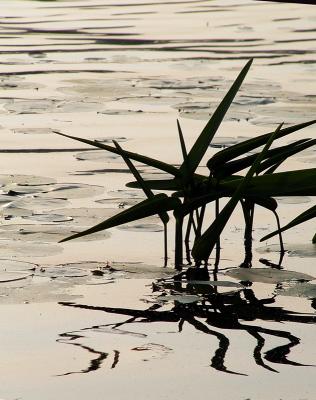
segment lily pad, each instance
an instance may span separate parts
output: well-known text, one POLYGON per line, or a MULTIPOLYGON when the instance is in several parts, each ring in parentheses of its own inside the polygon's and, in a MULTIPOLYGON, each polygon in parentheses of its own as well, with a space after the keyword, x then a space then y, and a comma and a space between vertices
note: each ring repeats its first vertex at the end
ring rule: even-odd
MULTIPOLYGON (((52 225, 54 224, 46 225, 38 224, 34 225, 28 224, 13 224, 11 225, 7 225, 1 226, 0 233, 0 239, 9 239, 17 241, 38 242, 52 242, 56 243, 60 240, 72 234, 80 232, 87 227, 70 226, 66 225, 52 225)), ((83 238, 77 239, 83 241, 89 241, 105 239, 109 238, 112 235, 106 231, 101 231, 83 238)))
POLYGON ((143 199, 133 198, 106 198, 104 199, 96 200, 96 203, 101 204, 117 204, 118 206, 119 207, 123 208, 126 206, 132 206, 139 203, 143 199))
POLYGON ((56 180, 52 178, 32 175, 8 174, 1 174, 0 177, 0 184, 3 185, 13 184, 28 185, 45 185, 49 184, 56 183, 56 180))
POLYGON ((108 143, 113 144, 113 140, 117 141, 118 142, 126 142, 128 139, 126 137, 118 136, 109 136, 105 137, 99 137, 91 139, 102 143, 108 143))
POLYGON ((0 259, 0 271, 3 272, 27 272, 34 271, 37 267, 39 265, 32 263, 23 261, 8 259, 0 259))
POLYGON ((69 183, 65 184, 58 184, 52 185, 50 190, 44 193, 39 194, 39 197, 44 198, 64 198, 68 199, 77 198, 84 198, 96 196, 102 194, 104 191, 104 187, 102 186, 93 185, 76 183, 74 184, 69 183))
POLYGON ((87 151, 78 153, 75 156, 76 159, 80 161, 87 161, 106 162, 110 162, 121 161, 121 160, 120 156, 110 153, 104 150, 95 150, 91 151, 87 151))
POLYGON ((145 264, 141 262, 112 262, 110 265, 118 271, 124 272, 127 277, 131 277, 136 279, 153 278, 160 278, 165 277, 174 276, 175 272, 174 268, 162 268, 157 266, 149 265, 145 264))
POLYGON ((42 135, 54 133, 52 128, 14 128, 13 131, 14 133, 21 134, 31 134, 42 135))
POLYGON ((132 198, 134 199, 138 199, 142 200, 146 198, 141 190, 118 190, 114 191, 109 191, 108 193, 109 195, 117 198, 126 199, 132 198))
POLYGON ((56 245, 44 243, 28 242, 19 241, 11 240, 0 240, 0 256, 5 257, 11 256, 14 257, 22 256, 29 257, 42 257, 55 255, 62 252, 62 245, 56 245))
POLYGON ((73 219, 72 220, 71 225, 91 226, 96 224, 116 214, 120 211, 118 208, 87 208, 84 207, 80 208, 74 208, 58 209, 53 211, 53 213, 73 219))
POLYGON ((193 285, 201 285, 210 286, 223 287, 240 288, 244 288, 244 286, 239 283, 228 281, 215 281, 209 280, 211 281, 193 280, 191 280, 186 283, 193 285))
POLYGON ((66 222, 71 221, 74 219, 72 217, 68 217, 63 215, 57 214, 32 214, 30 215, 22 215, 22 218, 26 220, 42 222, 56 222, 54 223, 62 222, 66 222))
POLYGON ((14 195, 17 196, 19 195, 36 194, 50 190, 51 190, 52 186, 52 184, 36 185, 26 185, 15 183, 9 183, 3 187, 3 190, 7 192, 9 196, 10 195, 14 195))
POLYGON ((299 204, 308 203, 312 200, 309 197, 305 196, 289 196, 287 197, 275 197, 275 201, 276 199, 278 203, 287 204, 299 204))
POLYGON ((245 281, 258 282, 272 284, 276 284, 280 282, 283 282, 295 280, 299 280, 310 281, 316 278, 306 274, 293 271, 278 270, 274 269, 264 268, 238 268, 226 271, 225 275, 229 276, 236 279, 240 281, 245 281))
POLYGON ((4 219, 6 220, 10 220, 11 218, 18 217, 22 217, 31 216, 33 211, 26 209, 13 206, 11 202, 10 204, 4 207, 3 208, 1 213, 4 219))
POLYGON ((100 102, 96 102, 67 99, 68 100, 60 100, 51 98, 53 99, 36 99, 34 100, 30 99, 26 100, 22 99, 9 99, 4 106, 5 109, 13 113, 20 114, 31 114, 54 113, 61 113, 86 112, 97 111, 102 110, 103 106, 100 102))
POLYGON ((70 204, 68 200, 56 198, 43 198, 32 196, 27 196, 14 201, 11 204, 12 207, 23 208, 39 211, 44 210, 57 208, 61 207, 65 207, 70 204))
POLYGON ((11 203, 11 202, 16 200, 16 196, 12 196, 7 194, 0 194, 0 206, 1 206, 11 203))
POLYGON ((302 297, 312 299, 316 298, 316 284, 309 283, 303 282, 299 282, 293 286, 286 288, 277 289, 276 292, 278 295, 285 296, 298 297, 302 297))
POLYGON ((236 144, 240 143, 248 139, 248 137, 238 136, 236 137, 218 137, 214 139, 210 145, 210 147, 215 148, 224 148, 229 147, 236 144))
MULTIPOLYGON (((285 243, 285 249, 289 256, 290 257, 308 257, 315 258, 316 256, 316 244, 311 243, 301 244, 294 244, 296 243, 289 244, 285 243)), ((279 252, 280 248, 279 244, 270 244, 272 245, 263 246, 256 249, 257 252, 262 254, 264 253, 279 252)))
POLYGON ((52 278, 79 278, 84 277, 89 275, 90 274, 86 271, 82 269, 78 268, 59 265, 60 266, 45 266, 41 268, 36 270, 36 276, 40 276, 42 277, 44 276, 52 278))
POLYGON ((32 274, 31 273, 21 272, 11 272, 1 271, 0 274, 0 284, 17 281, 23 280, 28 278, 32 276, 32 274))
POLYGON ((139 223, 135 223, 133 224, 125 224, 117 227, 117 229, 122 230, 136 232, 159 232, 163 231, 163 227, 160 225, 156 224, 152 224, 148 223, 149 224, 143 223, 144 224, 139 223))

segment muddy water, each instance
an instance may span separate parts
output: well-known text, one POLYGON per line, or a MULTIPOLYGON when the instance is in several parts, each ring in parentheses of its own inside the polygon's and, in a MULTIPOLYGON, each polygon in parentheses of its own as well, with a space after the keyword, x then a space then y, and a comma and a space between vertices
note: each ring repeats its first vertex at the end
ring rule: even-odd
MULTIPOLYGON (((123 147, 177 164, 182 160, 176 132, 176 118, 180 119, 187 143, 191 145, 234 78, 248 59, 254 57, 254 64, 207 156, 225 146, 271 130, 279 123, 294 124, 315 118, 315 38, 316 8, 308 6, 251 1, 91 1, 1 1, 0 6, 0 81, 1 183, 0 278, 1 327, 0 399, 100 399, 109 396, 115 399, 203 399, 207 396, 223 399, 315 399, 315 347, 315 247, 310 243, 316 229, 312 222, 285 235, 287 252, 281 271, 271 268, 279 259, 277 240, 261 244, 258 240, 275 227, 275 221, 263 210, 258 209, 254 237, 253 274, 236 268, 243 260, 241 217, 238 212, 223 234, 221 266, 211 285, 174 284, 170 279, 173 264, 162 272, 162 233, 158 218, 152 218, 79 241, 57 244, 58 240, 94 224, 141 200, 143 195, 124 186, 130 179, 126 167, 119 158, 87 147, 54 134, 54 130, 110 143, 115 138, 123 147), (206 293, 209 299, 206 305, 201 302, 206 293)), ((313 198, 279 199, 282 224, 312 204, 313 198)), ((313 149, 290 161, 284 168, 310 168, 316 158, 313 149)), ((295 137, 314 137, 316 128, 310 127, 295 137)), ((154 170, 139 165, 142 175, 152 178, 154 170)), ((170 232, 170 257, 172 253, 172 226, 170 232)))

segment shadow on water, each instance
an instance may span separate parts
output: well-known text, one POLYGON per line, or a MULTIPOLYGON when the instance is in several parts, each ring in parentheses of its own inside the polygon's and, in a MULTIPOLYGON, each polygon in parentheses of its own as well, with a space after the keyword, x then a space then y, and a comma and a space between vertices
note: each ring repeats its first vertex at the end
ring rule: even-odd
MULTIPOLYGON (((244 331, 257 341, 253 351, 253 359, 257 365, 271 372, 278 372, 275 364, 283 364, 291 366, 311 366, 297 361, 290 360, 289 356, 292 349, 300 344, 300 338, 283 329, 271 329, 262 326, 262 321, 281 323, 287 322, 303 324, 314 324, 316 320, 316 315, 309 313, 299 313, 276 305, 276 294, 259 300, 251 286, 251 282, 244 282, 232 291, 223 293, 218 292, 221 285, 226 286, 225 282, 217 281, 217 273, 213 271, 214 281, 188 280, 189 276, 188 272, 183 272, 175 277, 156 281, 152 285, 152 290, 156 300, 150 307, 145 310, 138 309, 100 306, 94 306, 86 304, 77 304, 73 302, 59 302, 63 306, 126 316, 130 318, 119 323, 88 327, 76 332, 61 333, 58 341, 67 344, 78 346, 94 354, 98 354, 97 358, 92 360, 89 367, 79 372, 84 373, 90 372, 101 368, 103 361, 108 357, 108 353, 97 351, 78 343, 82 336, 83 331, 98 330, 108 333, 129 333, 125 331, 116 332, 120 327, 132 324, 145 324, 157 322, 173 323, 177 325, 177 329, 180 334, 187 327, 193 327, 199 332, 215 337, 218 342, 218 346, 210 357, 210 368, 230 374, 247 375, 239 371, 230 370, 225 364, 225 359, 230 347, 230 341, 225 332, 244 331), (282 338, 286 343, 263 352, 268 338, 282 338), (166 304, 170 304, 170 310, 165 310, 166 304), (253 321, 257 324, 248 324, 253 321)), ((115 350, 112 368, 116 366, 119 360, 119 352, 115 350)), ((282 283, 278 283, 275 289, 282 289, 282 283)), ((137 332, 132 335, 143 335, 137 332)), ((311 306, 316 302, 313 298, 311 306)), ((72 374, 72 371, 62 375, 72 374)))

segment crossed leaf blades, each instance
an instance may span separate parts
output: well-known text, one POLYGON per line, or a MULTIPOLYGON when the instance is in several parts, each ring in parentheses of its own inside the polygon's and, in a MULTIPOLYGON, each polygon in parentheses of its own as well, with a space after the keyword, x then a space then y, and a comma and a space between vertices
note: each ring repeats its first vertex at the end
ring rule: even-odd
MULTIPOLYGON (((274 172, 286 159, 299 152, 314 145, 316 140, 312 139, 302 139, 290 144, 268 150, 274 140, 278 139, 314 124, 316 120, 309 121, 282 129, 282 124, 273 132, 250 139, 220 151, 213 156, 207 163, 210 173, 208 177, 195 173, 251 66, 252 59, 246 64, 196 140, 191 150, 187 152, 184 138, 179 121, 177 121, 179 137, 183 159, 183 163, 179 168, 156 159, 122 149, 118 143, 114 142, 114 147, 99 142, 60 133, 55 133, 93 146, 120 155, 124 160, 136 180, 126 186, 141 188, 148 198, 89 229, 66 238, 62 242, 97 232, 153 215, 158 214, 165 228, 169 220, 168 211, 173 210, 175 215, 184 216, 222 197, 229 197, 230 199, 217 217, 201 236, 196 238, 192 251, 192 255, 197 263, 207 260, 238 202, 245 198, 251 199, 254 203, 275 211, 278 203, 270 197, 277 196, 311 196, 316 195, 316 169, 309 169, 276 173, 274 172), (144 180, 131 161, 131 159, 172 175, 173 179, 159 180, 144 180), (152 190, 176 191, 170 198, 165 194, 154 194, 152 190), (250 166, 247 173, 244 177, 235 174, 250 166), (256 154, 247 155, 251 151, 259 148, 264 145, 264 149, 256 154), (182 202, 179 197, 183 198, 182 202)), ((280 230, 283 231, 306 221, 316 216, 316 205, 303 213, 280 230)), ((266 236, 262 240, 281 232, 278 230, 266 236)))

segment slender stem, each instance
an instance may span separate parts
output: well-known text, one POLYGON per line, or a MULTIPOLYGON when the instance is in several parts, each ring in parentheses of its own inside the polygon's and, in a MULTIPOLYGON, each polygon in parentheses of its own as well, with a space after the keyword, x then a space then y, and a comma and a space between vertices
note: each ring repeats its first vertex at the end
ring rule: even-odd
POLYGON ((204 218, 206 205, 203 205, 201 208, 199 220, 198 219, 197 231, 196 236, 199 237, 201 236, 202 226, 204 218))
POLYGON ((186 233, 185 238, 186 259, 189 265, 193 264, 192 263, 191 261, 190 248, 189 241, 190 243, 190 236, 192 225, 193 216, 192 213, 190 213, 187 225, 186 233))
MULTIPOLYGON (((215 269, 218 270, 218 267, 220 259, 220 248, 221 250, 220 236, 219 236, 217 241, 216 244, 215 262, 214 265, 215 269)), ((215 218, 218 218, 219 212, 219 199, 216 199, 215 204, 215 218)))
POLYGON ((280 250, 281 254, 283 254, 283 256, 285 252, 283 240, 281 230, 280 222, 279 217, 276 211, 273 211, 274 214, 276 219, 278 231, 279 233, 280 250))
POLYGON ((182 270, 183 260, 183 239, 182 234, 183 222, 183 218, 182 216, 178 216, 176 217, 175 236, 175 269, 180 271, 182 270))
POLYGON ((168 261, 168 251, 167 234, 167 223, 162 224, 164 225, 164 267, 167 267, 168 261))
POLYGON ((241 203, 244 216, 245 223, 244 242, 245 252, 245 256, 244 260, 240 266, 248 268, 252 266, 252 231, 253 227, 254 209, 254 203, 250 201, 246 200, 241 200, 241 203))

